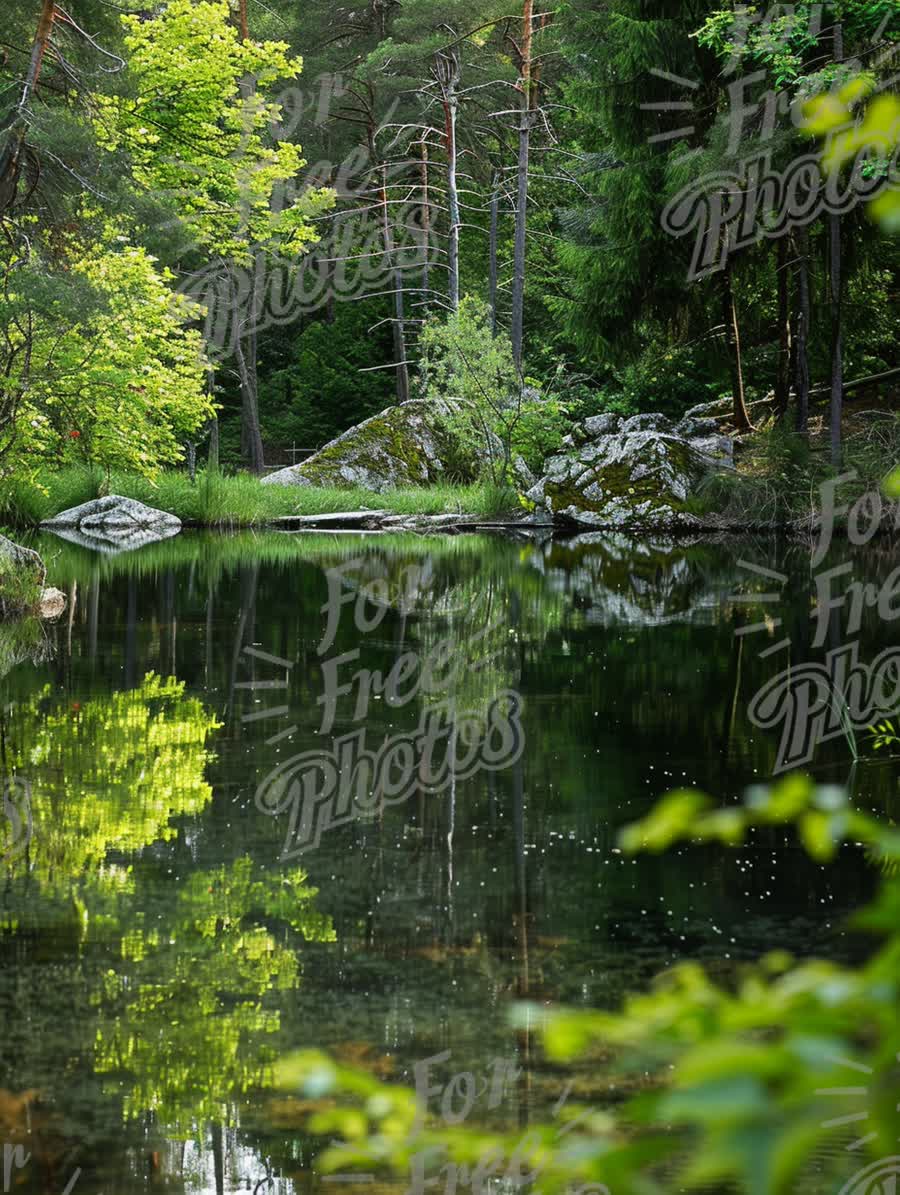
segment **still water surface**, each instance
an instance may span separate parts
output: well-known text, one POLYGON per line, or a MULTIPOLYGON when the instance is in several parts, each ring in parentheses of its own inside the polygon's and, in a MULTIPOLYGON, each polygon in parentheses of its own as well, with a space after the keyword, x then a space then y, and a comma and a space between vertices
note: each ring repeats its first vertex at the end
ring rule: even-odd
MULTIPOLYGON (((296 1102, 271 1090, 272 1064, 296 1048, 319 1045, 382 1076, 410 1082, 414 1062, 450 1050, 436 1076, 467 1068, 484 1077, 497 1059, 517 1059, 524 1075, 496 1115, 518 1124, 555 1098, 562 1079, 542 1062, 537 1044, 508 1025, 516 998, 608 1007, 675 961, 696 957, 720 972, 776 946, 845 959, 865 948, 845 933, 841 921, 873 888, 864 859, 849 850, 828 870, 814 866, 787 836, 771 836, 735 852, 690 849, 632 860, 616 850, 616 833, 670 787, 692 783, 728 802, 773 771, 780 734, 755 728, 746 711, 753 694, 788 663, 815 659, 847 637, 837 614, 824 647, 815 646, 809 550, 768 540, 648 544, 601 534, 539 544, 502 538, 189 534, 118 557, 100 556, 49 537, 37 542, 70 609, 40 634, 2 630, 2 744, 7 772, 29 783, 34 833, 0 887, 0 1139, 29 1142, 19 1190, 56 1192, 102 1193, 326 1190, 314 1176, 296 1102), (291 809, 272 815, 256 803, 257 788, 300 753, 330 751, 333 739, 361 732, 359 749, 373 750, 421 730, 423 715, 450 699, 473 725, 486 725, 499 693, 516 694, 521 742, 508 761, 429 792, 418 770, 407 796, 321 832, 314 849, 283 859, 291 809), (785 575, 783 586, 763 579, 741 560, 785 575), (776 588, 777 604, 736 601, 776 588), (332 710, 322 702, 330 674, 338 686, 332 710)), ((842 737, 819 748, 811 765, 818 776, 852 784, 858 803, 897 815, 896 777, 886 766, 852 761, 842 737)), ((881 582, 894 564, 885 549, 853 555, 853 578, 881 582)), ((867 611, 859 637, 863 659, 887 646, 887 627, 867 611)), ((590 1093, 595 1107, 622 1099, 634 1078, 590 1093)))

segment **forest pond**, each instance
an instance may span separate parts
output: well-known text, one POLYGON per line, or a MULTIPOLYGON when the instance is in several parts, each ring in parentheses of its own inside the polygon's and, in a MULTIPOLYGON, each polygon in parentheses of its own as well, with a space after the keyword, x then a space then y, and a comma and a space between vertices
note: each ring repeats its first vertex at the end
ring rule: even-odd
MULTIPOLYGON (((782 671, 852 642, 865 662, 896 640, 896 626, 866 607, 857 632, 837 608, 825 628, 810 614, 816 587, 808 547, 765 538, 716 542, 629 540, 607 533, 552 539, 190 533, 119 556, 99 555, 47 535, 35 542, 70 605, 55 625, 0 629, 4 764, 22 820, 0 887, 0 1137, 28 1141, 29 1160, 11 1171, 16 1191, 98 1193, 322 1190, 299 1096, 273 1088, 273 1066, 293 1050, 314 1045, 388 1079, 413 1084, 415 1063, 427 1060, 433 1110, 453 1073, 472 1071, 482 1094, 505 1059, 521 1072, 492 1106, 484 1093, 470 1115, 519 1125, 557 1099, 562 1080, 508 1014, 518 998, 608 1007, 673 963, 690 957, 721 971, 774 947, 844 959, 866 950, 842 922, 874 887, 863 854, 847 849, 829 870, 813 864, 786 833, 757 838, 746 850, 688 849, 630 859, 616 848, 616 834, 670 788, 690 783, 729 803, 778 768, 782 726, 755 726, 749 711, 755 694, 782 671), (421 748, 433 715, 435 737, 467 761, 430 786, 421 748), (348 759, 376 780, 356 793, 326 790, 348 759)), ((897 816, 896 779, 860 731, 821 743, 807 765, 819 778, 852 785, 855 802, 897 816)), ((888 548, 833 546, 831 562, 852 561, 850 580, 883 584, 895 562, 888 548)), ((625 1074, 588 1093, 596 1107, 625 1096, 641 1077, 625 1074)))

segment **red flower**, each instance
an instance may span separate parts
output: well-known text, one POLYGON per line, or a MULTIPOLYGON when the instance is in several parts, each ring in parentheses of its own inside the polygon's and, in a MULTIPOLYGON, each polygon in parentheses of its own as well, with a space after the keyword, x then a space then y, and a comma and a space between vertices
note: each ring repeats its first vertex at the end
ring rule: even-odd
POLYGON ((69 432, 70 438, 76 439, 80 437, 81 433, 77 430, 73 430, 69 432))

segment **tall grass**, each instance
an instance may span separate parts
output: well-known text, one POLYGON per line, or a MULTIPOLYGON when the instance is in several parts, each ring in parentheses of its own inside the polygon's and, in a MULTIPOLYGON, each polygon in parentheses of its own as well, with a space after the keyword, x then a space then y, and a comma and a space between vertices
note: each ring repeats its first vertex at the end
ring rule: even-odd
MULTIPOLYGON (((686 505, 697 514, 715 512, 747 527, 781 525, 813 519, 819 514, 821 483, 836 477, 838 471, 831 465, 829 440, 821 430, 807 439, 783 424, 769 424, 741 442, 737 471, 711 474, 686 505)), ((890 413, 873 412, 867 421, 857 412, 852 433, 845 436, 841 474, 848 478, 833 490, 837 504, 851 503, 864 493, 878 490, 900 455, 900 418, 890 413)))
POLYGON ((108 493, 133 498, 178 516, 185 524, 214 527, 254 527, 286 515, 335 513, 353 510, 382 510, 405 515, 453 513, 490 517, 510 513, 518 508, 515 493, 489 485, 437 485, 426 488, 395 489, 379 493, 359 488, 344 489, 297 486, 263 486, 257 477, 247 474, 228 476, 213 472, 199 472, 193 484, 184 473, 164 472, 153 481, 136 474, 112 473, 108 479, 104 472, 83 467, 71 467, 44 477, 41 486, 20 487, 4 497, 0 511, 3 522, 18 526, 34 526, 64 510, 108 493))

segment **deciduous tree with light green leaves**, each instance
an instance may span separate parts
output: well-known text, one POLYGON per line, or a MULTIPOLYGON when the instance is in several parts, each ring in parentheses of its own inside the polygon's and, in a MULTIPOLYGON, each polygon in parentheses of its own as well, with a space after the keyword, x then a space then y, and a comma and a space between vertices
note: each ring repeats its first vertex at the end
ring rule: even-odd
POLYGON ((311 188, 300 194, 299 172, 304 164, 299 145, 274 139, 270 132, 282 113, 276 97, 278 84, 298 77, 303 60, 289 54, 286 42, 246 40, 231 22, 227 0, 174 0, 152 18, 125 15, 129 94, 98 98, 97 128, 101 142, 107 149, 126 148, 137 183, 169 202, 185 236, 181 256, 197 265, 198 291, 209 291, 212 277, 224 281, 233 323, 231 338, 242 391, 243 438, 247 463, 257 472, 263 465, 256 387, 255 334, 264 301, 258 281, 268 256, 277 253, 281 264, 297 264, 302 253, 317 239, 311 218, 330 208, 334 195, 326 188, 311 188))
POLYGON ((89 242, 74 238, 50 247, 25 219, 17 227, 8 222, 9 237, 0 247, 0 320, 4 329, 6 371, 0 382, 0 487, 35 477, 37 470, 79 461, 109 469, 124 468, 149 476, 182 458, 181 441, 208 420, 213 409, 205 389, 206 364, 200 332, 194 326, 200 313, 196 304, 172 291, 173 276, 115 226, 107 223, 89 242))

